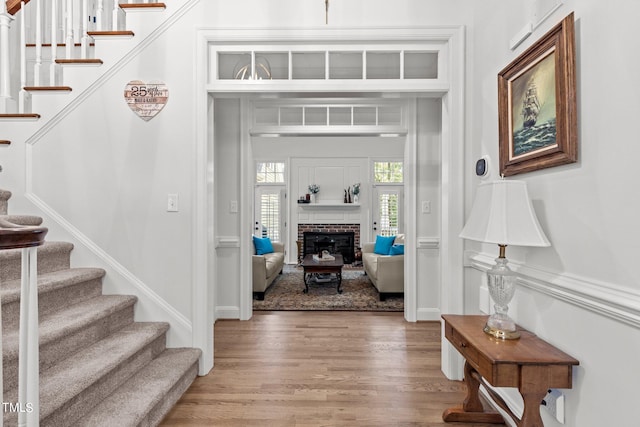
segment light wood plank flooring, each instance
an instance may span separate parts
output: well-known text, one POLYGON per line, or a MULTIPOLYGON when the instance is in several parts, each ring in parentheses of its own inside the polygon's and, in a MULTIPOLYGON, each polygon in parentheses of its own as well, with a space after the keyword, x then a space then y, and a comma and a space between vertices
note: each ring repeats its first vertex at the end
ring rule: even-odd
MULTIPOLYGON (((346 312, 255 312, 252 320, 243 322, 232 320, 218 321, 215 326, 215 367, 207 376, 199 377, 163 421, 162 426, 368 426, 442 426, 471 427, 469 423, 445 424, 440 417, 446 408, 461 403, 465 395, 465 387, 462 382, 446 380, 440 369, 440 324, 436 322, 405 323, 401 313, 346 312)), ((489 425, 472 424, 476 427, 489 425)))

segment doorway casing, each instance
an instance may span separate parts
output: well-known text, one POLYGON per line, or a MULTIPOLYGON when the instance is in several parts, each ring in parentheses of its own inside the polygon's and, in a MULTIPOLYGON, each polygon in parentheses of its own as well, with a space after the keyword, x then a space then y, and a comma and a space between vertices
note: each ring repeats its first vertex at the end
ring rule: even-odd
MULTIPOLYGON (((215 105, 214 96, 239 96, 243 105, 250 94, 285 93, 289 96, 301 91, 300 86, 275 82, 232 82, 240 85, 218 84, 210 57, 216 54, 214 46, 226 43, 238 44, 259 42, 351 41, 373 40, 416 43, 422 40, 426 43, 443 42, 441 54, 445 59, 446 82, 439 80, 432 84, 416 83, 404 79, 399 88, 389 84, 376 91, 376 95, 440 98, 441 102, 441 164, 440 305, 440 313, 463 313, 463 246, 458 234, 463 224, 464 68, 464 26, 431 28, 283 29, 205 29, 197 31, 196 93, 201 94, 196 100, 196 116, 197 138, 194 150, 194 201, 193 294, 193 341, 204 351, 199 372, 204 373, 213 368, 213 329, 216 287, 216 247, 218 238, 215 234, 214 155, 213 121, 215 105)), ((407 321, 417 321, 417 225, 418 219, 417 180, 417 138, 415 130, 406 139, 405 164, 407 171, 405 187, 406 238, 407 254, 405 258, 405 316, 407 321)), ((248 131, 241 133, 240 208, 240 230, 237 243, 240 250, 240 320, 247 320, 251 317, 252 307, 251 276, 251 241, 253 172, 248 131)), ((459 379, 463 376, 461 359, 445 340, 442 347, 442 370, 448 378, 459 379)), ((347 94, 354 91, 352 82, 342 87, 331 87, 331 93, 347 94)), ((329 90, 326 84, 311 89, 320 94, 329 90)), ((364 84, 360 93, 375 92, 364 84)), ((415 129, 415 111, 413 111, 413 125, 415 129)))

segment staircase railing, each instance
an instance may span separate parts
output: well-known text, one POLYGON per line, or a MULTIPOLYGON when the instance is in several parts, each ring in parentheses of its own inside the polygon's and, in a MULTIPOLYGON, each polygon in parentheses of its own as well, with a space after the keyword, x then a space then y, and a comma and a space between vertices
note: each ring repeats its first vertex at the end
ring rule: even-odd
MULTIPOLYGON (((18 419, 19 426, 39 426, 39 341, 38 316, 37 263, 37 247, 43 244, 48 229, 44 227, 22 226, 0 219, 0 250, 14 249, 18 248, 22 249, 21 292, 20 308, 18 402, 17 408, 19 412, 18 419)), ((1 308, 0 304, 0 356, 2 353, 2 339, 1 308)), ((3 381, 2 370, 0 366, 0 399, 3 389, 3 381)), ((0 427, 4 417, 0 416, 0 427)), ((2 399, 4 409, 4 399, 2 399)))
POLYGON ((91 32, 121 31, 124 24, 124 9, 130 6, 157 3, 151 0, 54 0, 8 1, 0 0, 0 114, 13 113, 27 114, 30 109, 30 97, 28 88, 39 87, 59 87, 61 79, 60 59, 70 60, 90 58, 92 39, 91 32))

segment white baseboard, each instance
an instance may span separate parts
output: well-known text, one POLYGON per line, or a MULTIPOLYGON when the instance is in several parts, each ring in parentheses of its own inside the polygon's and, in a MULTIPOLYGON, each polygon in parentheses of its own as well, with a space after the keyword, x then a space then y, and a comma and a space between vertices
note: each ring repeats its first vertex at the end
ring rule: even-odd
POLYGON ((216 307, 215 314, 216 314, 215 319, 240 319, 240 308, 237 306, 220 306, 216 307))
POLYGON ((419 308, 417 311, 417 321, 441 321, 441 313, 440 309, 436 308, 419 308))

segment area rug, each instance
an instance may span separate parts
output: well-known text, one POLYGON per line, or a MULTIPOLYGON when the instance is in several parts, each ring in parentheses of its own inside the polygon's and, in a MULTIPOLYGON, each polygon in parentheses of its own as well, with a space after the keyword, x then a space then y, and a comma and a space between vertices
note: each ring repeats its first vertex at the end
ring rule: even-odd
POLYGON ((257 311, 296 311, 329 310, 356 311, 397 311, 402 312, 404 308, 404 300, 402 295, 388 295, 385 301, 380 301, 378 292, 362 270, 343 270, 342 277, 342 294, 337 293, 335 280, 325 283, 311 283, 307 295, 304 291, 303 273, 301 269, 285 269, 284 273, 275 279, 274 283, 267 289, 264 301, 253 300, 253 309, 257 311))

